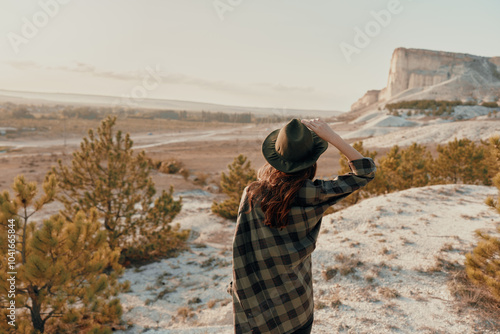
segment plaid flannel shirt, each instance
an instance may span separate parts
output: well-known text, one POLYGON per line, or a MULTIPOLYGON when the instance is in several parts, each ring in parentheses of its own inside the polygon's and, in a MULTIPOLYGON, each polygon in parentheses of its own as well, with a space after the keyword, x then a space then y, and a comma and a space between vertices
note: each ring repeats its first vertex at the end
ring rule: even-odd
POLYGON ((303 326, 313 315, 313 298, 311 254, 315 248, 323 214, 329 207, 365 185, 374 178, 375 164, 369 157, 350 161, 351 173, 339 176, 332 180, 307 180, 299 191, 290 211, 290 222, 283 230, 263 225, 264 215, 259 203, 253 203, 253 209, 248 212, 249 206, 246 187, 241 200, 233 243, 233 280, 228 289, 233 298, 233 320, 235 333, 289 333, 303 326))

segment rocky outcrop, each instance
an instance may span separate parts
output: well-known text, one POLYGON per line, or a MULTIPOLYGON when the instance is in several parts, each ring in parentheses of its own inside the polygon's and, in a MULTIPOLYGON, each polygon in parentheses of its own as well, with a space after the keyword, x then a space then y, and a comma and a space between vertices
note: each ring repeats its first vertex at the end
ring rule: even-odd
POLYGON ((376 103, 379 99, 380 90, 370 90, 366 92, 364 96, 357 101, 351 106, 351 110, 358 110, 370 105, 376 103))
POLYGON ((479 100, 487 99, 492 101, 500 96, 500 57, 484 57, 467 54, 417 49, 396 48, 393 53, 390 66, 387 87, 381 90, 368 91, 365 95, 352 105, 351 110, 357 110, 378 102, 414 99, 444 99, 451 100, 458 99, 462 100, 467 98, 479 100))

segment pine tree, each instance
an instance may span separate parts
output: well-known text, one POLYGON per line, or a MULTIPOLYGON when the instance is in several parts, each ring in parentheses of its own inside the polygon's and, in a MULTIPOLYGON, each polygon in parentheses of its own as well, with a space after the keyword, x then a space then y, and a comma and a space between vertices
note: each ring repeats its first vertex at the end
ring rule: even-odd
POLYGON ((386 155, 379 160, 379 164, 380 168, 377 172, 382 171, 386 178, 386 182, 385 187, 386 192, 391 192, 399 190, 400 185, 401 181, 399 179, 397 172, 401 165, 402 161, 402 155, 399 146, 395 144, 386 155))
MULTIPOLYGON (((465 263, 466 267, 466 272, 470 280, 474 283, 487 289, 493 297, 500 303, 500 238, 477 231, 477 234, 480 239, 478 244, 471 253, 466 254, 466 259, 465 263)), ((496 227, 499 234, 500 232, 500 227, 496 227)))
MULTIPOLYGON (((378 167, 377 172, 374 179, 363 188, 354 192, 340 203, 347 206, 355 204, 362 198, 368 197, 371 194, 382 194, 387 187, 386 184, 386 180, 382 171, 378 167)), ((363 147, 363 141, 358 141, 360 142, 355 142, 352 146, 365 157, 369 157, 374 160, 377 155, 377 151, 369 151, 363 147)), ((350 168, 348 163, 348 159, 342 154, 339 163, 341 168, 338 172, 339 175, 347 174, 352 172, 350 168)))
POLYGON ((434 177, 433 183, 457 183, 461 182, 465 184, 474 184, 481 183, 489 185, 490 181, 488 177, 488 167, 484 160, 485 155, 484 148, 475 144, 474 142, 468 139, 462 139, 458 140, 457 138, 445 145, 438 145, 436 150, 440 153, 434 163, 432 173, 434 177))
POLYGON ((80 150, 73 153, 73 159, 70 166, 65 166, 60 159, 57 168, 53 168, 52 173, 57 176, 62 192, 58 199, 66 206, 62 213, 69 221, 79 211, 88 212, 91 208, 96 208, 107 232, 108 242, 112 249, 122 249, 122 256, 120 262, 127 265, 133 262, 148 262, 168 255, 182 246, 188 235, 189 231, 178 232, 178 227, 172 228, 169 224, 181 209, 181 200, 173 200, 173 187, 168 192, 164 191, 155 199, 156 190, 150 175, 151 168, 144 152, 134 154, 132 149, 133 143, 128 133, 124 136, 121 131, 114 131, 116 117, 108 117, 101 124, 96 133, 91 129, 80 145, 80 150))
POLYGON ((17 176, 13 186, 15 196, 11 197, 7 190, 0 194, 0 240, 2 245, 7 245, 6 238, 9 227, 16 235, 16 244, 15 266, 11 266, 7 261, 7 247, 0 247, 0 303, 2 307, 0 329, 7 332, 12 329, 5 320, 7 313, 5 307, 11 300, 15 300, 16 310, 16 333, 79 333, 91 330, 101 333, 109 331, 111 327, 119 324, 122 311, 119 300, 113 297, 128 287, 129 283, 119 284, 116 279, 124 270, 118 263, 119 252, 111 250, 106 241, 106 235, 97 219, 97 213, 92 209, 87 218, 82 212, 74 217, 72 223, 67 222, 61 215, 54 215, 39 225, 29 219, 47 204, 53 201, 56 195, 56 179, 52 176, 47 176, 43 185, 44 194, 35 200, 37 193, 37 185, 26 181, 23 176, 17 176), (7 272, 15 272, 15 298, 5 293, 10 289, 7 272), (108 276, 103 273, 105 267, 111 267, 115 270, 108 276), (13 226, 5 224, 10 221, 13 226))
POLYGON ((429 184, 429 171, 433 161, 430 153, 425 146, 414 143, 412 145, 401 151, 402 161, 399 172, 402 182, 402 188, 406 189, 414 187, 421 187, 429 184))
POLYGON ((486 200, 486 204, 496 209, 500 214, 500 136, 494 136, 489 139, 487 145, 488 149, 487 162, 489 167, 488 168, 490 175, 493 175, 492 180, 493 185, 499 190, 499 195, 496 200, 492 197, 488 197, 486 200))
MULTIPOLYGON (((474 249, 472 253, 467 254, 465 263, 466 267, 466 272, 470 280, 474 283, 487 289, 496 300, 500 302, 500 238, 477 231, 477 234, 480 239, 479 243, 474 249)), ((482 143, 487 145, 486 161, 489 171, 495 171, 496 173, 492 180, 495 187, 500 191, 500 136, 494 136, 489 138, 488 143, 482 143)), ((487 198, 486 203, 495 209, 500 214, 500 196, 496 201, 491 197, 487 198)), ((496 229, 500 234, 500 225, 496 229)))
POLYGON ((212 206, 212 212, 228 219, 234 219, 237 217, 239 205, 244 188, 251 182, 256 180, 256 172, 251 166, 251 164, 244 155, 241 154, 236 157, 231 165, 228 165, 229 171, 228 176, 222 171, 220 184, 222 192, 226 194, 229 198, 221 203, 214 202, 212 206))
POLYGON ((420 187, 429 184, 429 171, 432 164, 432 157, 424 146, 414 143, 406 149, 400 149, 398 145, 393 146, 386 156, 379 160, 380 167, 387 179, 387 190, 389 192, 407 189, 414 187, 420 187))

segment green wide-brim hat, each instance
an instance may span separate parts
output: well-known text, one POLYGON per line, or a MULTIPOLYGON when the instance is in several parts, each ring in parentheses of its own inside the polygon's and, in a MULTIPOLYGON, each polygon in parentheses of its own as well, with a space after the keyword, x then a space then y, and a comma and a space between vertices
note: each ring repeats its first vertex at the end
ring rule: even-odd
POLYGON ((264 141, 262 145, 262 151, 265 158, 269 164, 278 170, 288 174, 297 172, 313 165, 319 157, 328 147, 328 143, 306 127, 299 119, 293 119, 283 127, 270 133, 264 141))

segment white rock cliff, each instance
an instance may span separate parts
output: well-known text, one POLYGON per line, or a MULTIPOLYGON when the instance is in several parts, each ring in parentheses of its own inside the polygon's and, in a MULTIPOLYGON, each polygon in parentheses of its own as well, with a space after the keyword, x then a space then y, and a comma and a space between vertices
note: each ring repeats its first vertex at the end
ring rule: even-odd
POLYGON ((468 54, 416 49, 396 48, 393 53, 390 66, 387 87, 381 90, 371 90, 351 106, 352 111, 361 109, 379 102, 394 102, 404 100, 437 99, 446 100, 466 100, 497 101, 500 96, 500 57, 483 57, 468 54))

